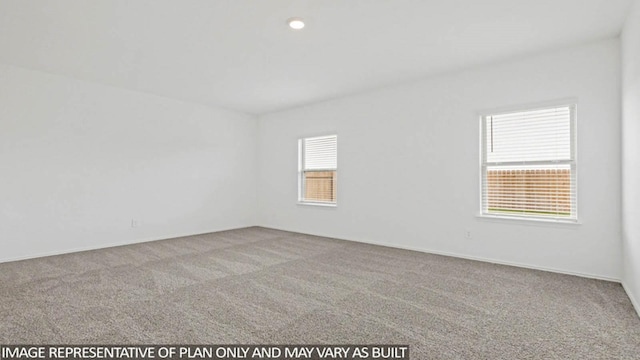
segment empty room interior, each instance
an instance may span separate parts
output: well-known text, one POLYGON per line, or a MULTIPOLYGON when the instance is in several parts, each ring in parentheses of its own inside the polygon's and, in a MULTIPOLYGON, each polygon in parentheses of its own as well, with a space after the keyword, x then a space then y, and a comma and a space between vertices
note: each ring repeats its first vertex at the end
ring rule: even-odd
POLYGON ((640 359, 640 0, 267 0, 113 0, 79 1, 0 0, 0 345, 35 344, 302 344, 407 345, 411 359, 640 359))

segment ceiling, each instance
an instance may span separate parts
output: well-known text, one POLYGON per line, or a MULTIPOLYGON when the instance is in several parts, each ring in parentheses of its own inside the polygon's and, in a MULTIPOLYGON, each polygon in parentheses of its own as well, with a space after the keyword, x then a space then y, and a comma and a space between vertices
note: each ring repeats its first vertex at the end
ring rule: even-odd
POLYGON ((619 35, 631 0, 228 0, 0 0, 0 62, 173 98, 256 114, 271 112, 443 72, 619 35), (294 16, 305 18, 307 25, 302 31, 291 31, 285 20, 294 16))

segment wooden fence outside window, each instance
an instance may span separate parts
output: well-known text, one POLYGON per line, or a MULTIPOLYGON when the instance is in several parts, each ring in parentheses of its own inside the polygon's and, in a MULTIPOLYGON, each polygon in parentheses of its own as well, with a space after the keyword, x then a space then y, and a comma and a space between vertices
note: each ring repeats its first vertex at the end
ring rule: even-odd
POLYGON ((487 170, 487 190, 488 210, 495 212, 521 212, 569 216, 571 212, 571 169, 530 169, 528 170, 487 170))
POLYGON ((305 188, 304 199, 312 201, 335 202, 337 193, 336 188, 336 171, 306 171, 304 174, 305 188))

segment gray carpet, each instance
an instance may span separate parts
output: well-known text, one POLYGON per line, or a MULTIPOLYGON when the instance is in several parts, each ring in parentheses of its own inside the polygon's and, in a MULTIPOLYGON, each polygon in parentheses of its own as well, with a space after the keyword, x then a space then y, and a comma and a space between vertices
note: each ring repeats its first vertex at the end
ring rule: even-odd
POLYGON ((576 277, 254 227, 250 228, 16 262, 0 264, 0 344, 32 343, 37 344, 211 344, 364 344, 387 343, 411 345, 411 359, 640 359, 640 322, 620 284, 576 277))

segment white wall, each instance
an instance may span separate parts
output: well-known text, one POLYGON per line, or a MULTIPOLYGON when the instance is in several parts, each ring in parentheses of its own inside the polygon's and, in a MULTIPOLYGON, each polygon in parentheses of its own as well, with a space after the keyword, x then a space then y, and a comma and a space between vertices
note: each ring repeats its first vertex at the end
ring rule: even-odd
POLYGON ((259 223, 264 226, 347 239, 497 261, 609 279, 621 279, 620 150, 620 73, 619 40, 612 39, 565 50, 456 73, 264 116, 259 120, 259 223), (578 98, 579 225, 536 224, 519 222, 482 220, 475 217, 479 208, 479 130, 477 112, 486 109, 538 103, 568 97, 578 98), (319 208, 296 204, 297 138, 334 132, 338 133, 338 208, 319 208), (465 238, 465 230, 471 231, 471 239, 465 238))
MULTIPOLYGON (((476 258, 612 279, 621 279, 620 128, 620 65, 618 40, 608 40, 579 47, 442 76, 265 116, 258 122, 251 116, 0 64, 0 261, 254 225, 264 226, 476 258), (478 220, 478 111, 522 104, 531 104, 568 97, 578 98, 579 158, 579 211, 581 226, 478 220), (335 132, 339 133, 339 206, 334 209, 296 205, 297 138, 335 132), (255 184, 259 184, 257 217, 255 184), (141 224, 132 229, 132 218, 141 224)), ((638 21, 629 21, 624 33, 624 134, 625 286, 636 300, 640 289, 640 229, 637 221, 640 204, 639 193, 631 186, 639 183, 640 144, 638 73, 638 21)))
POLYGON ((623 168, 622 183, 623 226, 623 264, 624 268, 623 283, 639 314, 640 314, 640 191, 638 187, 640 183, 640 4, 637 0, 629 16, 622 34, 622 74, 623 118, 622 123, 623 137, 622 164, 623 168))
POLYGON ((4 65, 0 65, 0 240, 0 261, 190 234, 255 225, 256 190, 255 192, 257 120, 253 117, 236 113, 4 65), (132 218, 140 222, 138 227, 131 228, 132 218))

